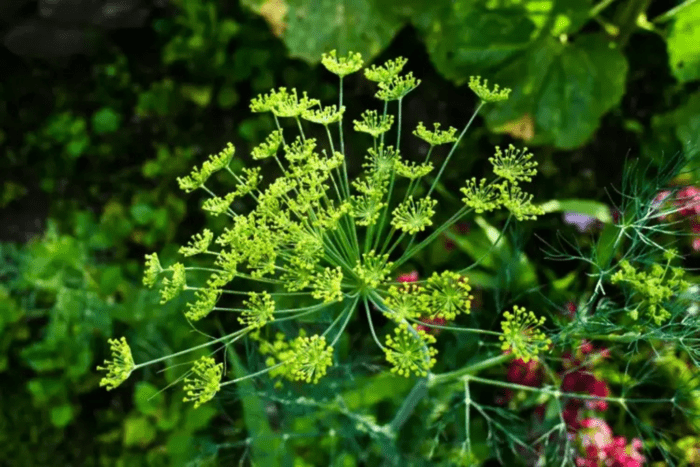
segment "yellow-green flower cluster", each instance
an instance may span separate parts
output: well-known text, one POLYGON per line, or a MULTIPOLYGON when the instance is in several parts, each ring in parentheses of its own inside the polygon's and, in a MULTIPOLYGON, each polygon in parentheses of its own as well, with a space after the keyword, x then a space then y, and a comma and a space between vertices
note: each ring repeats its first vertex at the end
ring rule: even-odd
POLYGON ((398 325, 394 330, 394 335, 388 334, 386 338, 384 351, 388 362, 392 364, 391 371, 399 375, 408 377, 412 374, 419 376, 427 376, 428 371, 433 367, 436 362, 435 356, 438 351, 429 345, 436 343, 436 339, 431 335, 422 330, 417 330, 404 323, 398 325))
POLYGON ((444 271, 440 273, 435 272, 430 276, 424 285, 412 283, 399 286, 391 286, 384 301, 387 308, 385 313, 388 318, 398 322, 411 318, 424 317, 432 319, 439 318, 447 320, 453 320, 460 314, 469 314, 471 310, 471 302, 474 297, 470 295, 471 287, 468 282, 468 278, 453 271, 444 271))
MULTIPOLYGON (((662 304, 691 285, 682 278, 685 272, 682 268, 668 268, 668 263, 665 268, 659 264, 654 264, 649 272, 637 271, 627 260, 620 262, 620 269, 610 279, 613 284, 621 282, 627 283, 632 289, 642 296, 643 303, 646 307, 646 314, 653 320, 656 325, 660 325, 671 317, 671 313, 662 304), (673 272, 671 278, 666 278, 669 269, 673 272)), ((630 313, 634 319, 638 319, 638 308, 630 313)), ((669 262, 673 255, 666 255, 667 261, 669 262)))
POLYGON ((216 364, 214 358, 208 357, 203 357, 195 362, 192 371, 196 376, 193 378, 187 378, 184 380, 185 384, 184 389, 187 396, 183 398, 183 402, 194 401, 194 409, 198 408, 201 404, 205 403, 213 398, 220 389, 220 384, 223 372, 223 363, 216 364))
POLYGON ((505 183, 496 185, 500 192, 500 204, 508 209, 518 221, 527 220, 535 220, 538 215, 544 214, 544 210, 540 207, 532 204, 533 194, 524 193, 518 185, 505 183))
POLYGON ((379 89, 375 95, 378 99, 385 101, 390 101, 403 99, 406 95, 416 88, 421 82, 421 80, 415 78, 411 71, 405 75, 398 75, 387 81, 382 81, 378 83, 379 89))
POLYGON ((355 131, 367 133, 376 138, 380 135, 390 130, 394 122, 394 115, 385 115, 379 118, 376 110, 367 110, 361 115, 362 121, 354 120, 353 122, 355 131))
POLYGON ((106 367, 98 366, 97 370, 107 371, 107 375, 102 378, 100 382, 100 387, 105 386, 108 391, 117 387, 129 377, 135 366, 131 351, 124 337, 120 339, 108 339, 113 357, 112 361, 104 360, 106 367))
POLYGON ((466 187, 461 188, 460 190, 465 196, 462 200, 466 205, 474 209, 476 213, 482 213, 485 211, 492 211, 499 207, 498 196, 495 192, 492 185, 486 185, 487 181, 486 179, 481 179, 478 186, 475 177, 466 181, 466 187))
POLYGON ((365 77, 370 80, 381 83, 390 81, 400 73, 407 62, 407 58, 399 57, 393 60, 389 60, 380 66, 373 65, 369 68, 365 69, 365 77))
POLYGON ((483 102, 497 102, 507 100, 512 89, 506 88, 499 90, 499 86, 497 83, 492 91, 488 89, 488 79, 481 83, 481 76, 471 76, 468 86, 483 102))
POLYGON ((404 283, 399 286, 391 286, 388 291, 388 296, 384 299, 384 303, 387 307, 384 313, 389 319, 398 323, 402 323, 409 319, 420 317, 423 313, 430 305, 430 295, 425 292, 423 287, 414 283, 404 283))
POLYGON ((434 208, 438 202, 428 197, 421 198, 416 202, 411 196, 394 209, 391 224, 397 229, 412 234, 423 231, 427 227, 432 225, 432 217, 435 213, 434 208))
POLYGON ((344 106, 338 111, 335 105, 328 106, 321 109, 307 110, 302 114, 302 118, 308 121, 326 126, 330 124, 339 122, 342 118, 345 108, 344 106))
POLYGON ((275 304, 270 294, 266 292, 259 293, 251 292, 248 300, 242 303, 249 308, 244 311, 239 319, 240 323, 251 328, 258 329, 274 319, 275 304))
POLYGON ((145 271, 144 270, 143 284, 149 288, 152 288, 155 284, 157 280, 160 273, 164 271, 159 261, 158 255, 155 253, 151 254, 146 254, 145 271))
POLYGON ((499 146, 496 146, 496 154, 488 160, 493 164, 495 174, 508 180, 515 185, 520 181, 530 182, 532 177, 537 173, 537 162, 529 160, 533 157, 533 154, 527 152, 527 147, 522 150, 518 150, 511 144, 503 155, 499 146))
POLYGON ((173 271, 172 279, 164 278, 163 281, 163 287, 160 291, 161 297, 160 303, 163 304, 178 296, 182 290, 186 287, 186 277, 184 264, 177 263, 172 266, 169 269, 173 271))
POLYGON ((277 130, 272 132, 267 136, 266 140, 251 151, 251 157, 255 160, 265 159, 274 156, 277 152, 283 140, 283 134, 282 130, 277 130))
POLYGON ((195 234, 192 239, 192 240, 188 246, 184 246, 179 249, 179 253, 186 257, 206 252, 213 238, 213 234, 209 229, 205 229, 202 233, 195 234))
POLYGON ((454 320, 458 314, 469 314, 471 309, 471 301, 474 297, 468 293, 472 291, 467 278, 453 271, 444 271, 441 273, 434 272, 427 282, 426 292, 430 294, 430 308, 429 314, 430 318, 441 318, 447 320, 454 320))
MULTIPOLYGON (((156 254, 147 255, 143 284, 152 288, 165 270, 171 273, 161 283, 161 304, 192 290, 196 299, 187 304, 185 315, 192 325, 215 311, 238 311, 242 329, 215 341, 230 343, 246 335, 258 340, 271 376, 281 375, 290 380, 317 383, 333 361, 333 349, 324 336, 331 330, 337 343, 361 299, 365 301, 373 337, 398 375, 426 375, 435 363, 435 337, 409 324, 419 318, 452 320, 470 312, 472 298, 466 277, 450 271, 435 273, 422 283, 391 286, 386 281, 396 266, 427 245, 432 237, 407 250, 394 263, 388 259, 407 234, 412 237, 432 225, 437 201, 429 197, 449 160, 448 156, 427 196, 420 197, 422 179, 434 168, 429 159, 434 146, 457 142, 455 127, 442 130, 437 122, 431 132, 421 122, 413 133, 432 147, 421 165, 403 159, 399 153, 400 129, 394 129, 388 101, 400 101, 421 83, 411 72, 401 75, 407 60, 400 58, 364 71, 367 78, 378 83, 376 97, 387 102, 383 115, 371 109, 354 122, 354 130, 372 135, 360 176, 349 180, 342 123, 346 109, 342 102, 327 107, 303 92, 282 87, 251 99, 250 108, 253 112, 271 112, 277 129, 250 152, 253 161, 272 159, 280 169, 278 178, 263 182, 260 166, 233 170, 229 166, 235 150, 231 144, 177 182, 187 193, 199 187, 209 195, 202 208, 215 216, 224 216, 227 224, 217 235, 206 228, 178 251, 185 256, 213 256, 213 266, 187 268, 181 262, 164 269, 156 254), (307 337, 303 328, 296 339, 288 340, 280 332, 272 343, 259 336, 275 336, 268 330, 279 313, 290 313, 285 320, 325 309, 333 313, 344 308, 323 335, 307 337), (234 278, 237 284, 255 280, 263 287, 277 287, 275 291, 248 292, 242 308, 217 308, 218 301, 234 278), (398 325, 383 346, 374 331, 369 302, 398 325), (303 308, 277 311, 273 294, 284 294, 279 289, 298 295, 303 308), (218 170, 231 177, 235 188, 220 193, 205 183, 218 170), (326 126, 327 148, 320 148, 323 142, 306 136, 309 124, 326 126), (383 144, 388 132, 397 131, 396 147, 383 144), (204 286, 191 285, 203 270, 210 276, 201 278, 204 286), (299 130, 297 138, 287 136, 290 124, 299 130), (236 211, 251 203, 254 207, 244 214, 236 211), (340 136, 330 125, 339 122, 340 136), (310 298, 321 303, 305 306, 310 298), (403 193, 403 201, 391 196, 403 193), (398 183, 410 185, 405 191, 398 183)), ((525 150, 522 156, 511 147, 504 155, 496 148, 493 171, 506 181, 501 184, 467 183, 464 202, 479 212, 505 206, 520 219, 534 215, 530 198, 520 192, 517 183, 529 180, 536 169, 525 150)), ((185 380, 186 401, 194 401, 196 407, 209 400, 220 390, 224 366, 205 356, 193 364, 193 377, 185 380)), ((105 368, 110 372, 103 381, 111 389, 126 379, 135 366, 125 339, 110 342, 116 359, 105 368)), ((339 58, 334 50, 321 59, 324 67, 341 78, 362 68, 360 53, 339 58)), ((485 100, 499 100, 507 96, 506 90, 489 90, 477 80, 474 90, 485 100)), ((235 292, 230 298, 236 300, 242 292, 235 292)))
POLYGON ((337 301, 342 301, 343 296, 341 289, 341 285, 343 277, 342 269, 339 267, 334 268, 326 268, 321 272, 315 275, 312 280, 312 290, 311 294, 314 299, 322 299, 324 303, 331 303, 337 301))
POLYGON ((354 270, 357 275, 363 282, 366 286, 373 289, 378 287, 386 278, 389 273, 391 272, 393 263, 388 261, 389 255, 377 255, 375 251, 373 250, 368 253, 362 255, 362 261, 358 260, 354 270))
POLYGON ((545 321, 545 317, 537 318, 532 311, 528 312, 524 309, 515 305, 512 312, 504 312, 504 319, 501 323, 503 333, 499 338, 502 342, 501 350, 510 350, 515 358, 520 358, 526 363, 535 358, 542 352, 550 348, 552 341, 537 327, 542 325, 545 321))
POLYGON ((286 87, 281 87, 277 90, 271 90, 269 94, 262 95, 255 98, 251 101, 250 108, 252 112, 271 112, 277 117, 300 117, 305 111, 321 103, 316 99, 309 99, 305 91, 301 100, 298 96, 295 88, 288 92, 286 87))
POLYGON ((226 148, 216 155, 211 155, 208 161, 205 161, 200 170, 195 166, 189 176, 177 178, 180 189, 188 193, 204 185, 204 184, 212 174, 228 166, 233 157, 235 150, 234 146, 229 142, 226 148))
POLYGON ((466 186, 460 190, 465 196, 462 200, 468 206, 474 209, 477 214, 503 207, 507 208, 518 221, 529 220, 535 220, 536 216, 544 214, 544 210, 540 207, 532 204, 533 195, 523 192, 519 185, 521 181, 531 181, 531 177, 535 175, 537 163, 530 160, 533 154, 528 153, 526 148, 521 151, 510 145, 504 154, 497 146, 495 155, 489 159, 493 165, 495 175, 507 179, 501 183, 487 184, 487 179, 481 179, 477 185, 475 177, 466 181, 466 186))
MULTIPOLYGON (((283 377, 290 381, 295 381, 295 376, 289 372, 291 367, 288 362, 292 361, 294 357, 294 351, 290 342, 286 338, 285 334, 281 332, 276 332, 274 340, 268 340, 261 337, 259 331, 248 334, 252 339, 259 342, 259 346, 258 350, 261 355, 268 355, 265 361, 266 366, 271 368, 269 373, 271 378, 275 378, 279 376, 283 377), (284 364, 277 366, 280 363, 284 364)), ((303 328, 299 333, 299 337, 307 336, 303 328)), ((275 386, 277 387, 281 386, 281 382, 278 381, 275 386)))
POLYGON ((294 377, 297 380, 315 384, 326 374, 327 368, 332 365, 333 348, 326 344, 325 337, 314 335, 310 337, 299 336, 292 344, 293 354, 293 359, 290 365, 290 372, 294 377))
POLYGON ((362 68, 363 62, 361 54, 359 53, 350 52, 347 57, 338 57, 335 49, 326 54, 322 54, 322 64, 332 73, 337 75, 342 78, 347 75, 355 72, 362 68))
POLYGON ((205 200, 202 207, 204 210, 209 212, 216 216, 220 215, 226 212, 233 201, 237 195, 237 191, 234 191, 229 193, 223 198, 215 196, 209 199, 205 200))
POLYGON ((208 315, 214 308, 221 294, 221 290, 214 288, 206 288, 204 289, 195 291, 195 295, 198 300, 193 304, 189 302, 187 305, 188 310, 184 313, 188 320, 195 322, 200 320, 208 315))
POLYGON ((429 162, 421 164, 417 164, 396 158, 394 168, 397 175, 413 180, 423 177, 432 171, 433 167, 432 163, 429 162))
POLYGON ((447 130, 439 130, 440 124, 438 123, 434 123, 434 131, 429 131, 424 127, 423 122, 419 122, 417 129, 412 133, 432 146, 434 146, 454 142, 458 139, 455 137, 456 129, 451 127, 447 130))

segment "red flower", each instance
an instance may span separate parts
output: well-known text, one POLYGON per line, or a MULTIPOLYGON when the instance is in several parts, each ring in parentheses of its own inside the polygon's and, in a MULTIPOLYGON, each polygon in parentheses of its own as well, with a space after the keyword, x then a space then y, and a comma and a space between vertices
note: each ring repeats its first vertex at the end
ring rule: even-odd
MULTIPOLYGON (((470 229, 470 224, 468 223, 462 222, 452 226, 451 230, 456 233, 462 235, 469 233, 470 229)), ((442 234, 444 248, 448 251, 453 250, 456 246, 455 242, 450 239, 444 234, 442 234)))
POLYGON ((577 305, 572 301, 570 301, 565 304, 565 315, 569 317, 570 318, 574 318, 577 310, 577 305))
MULTIPOLYGON (((590 383, 589 387, 587 388, 590 395, 600 397, 607 397, 609 394, 609 389, 607 385, 604 381, 600 380, 594 378, 590 383)), ((603 411, 607 410, 608 406, 607 401, 601 400, 587 400, 585 404, 587 408, 599 411, 603 411)))
POLYGON ((678 212, 683 216, 691 216, 700 214, 700 189, 694 186, 687 186, 679 191, 676 196, 676 205, 681 208, 678 212))
POLYGON ((412 272, 402 274, 398 276, 397 281, 401 283, 405 283, 416 282, 418 279, 418 273, 416 270, 410 271, 412 272))
MULTIPOLYGON (((446 319, 437 317, 435 318, 430 318, 424 317, 422 318, 418 318, 422 321, 427 324, 433 325, 442 326, 446 324, 446 319)), ((439 335, 441 331, 441 329, 421 325, 417 325, 415 330, 422 330, 430 334, 439 335)))
POLYGON ((530 387, 536 387, 540 386, 543 378, 543 371, 539 361, 535 360, 531 360, 526 363, 520 358, 511 361, 508 371, 507 376, 508 381, 530 387))

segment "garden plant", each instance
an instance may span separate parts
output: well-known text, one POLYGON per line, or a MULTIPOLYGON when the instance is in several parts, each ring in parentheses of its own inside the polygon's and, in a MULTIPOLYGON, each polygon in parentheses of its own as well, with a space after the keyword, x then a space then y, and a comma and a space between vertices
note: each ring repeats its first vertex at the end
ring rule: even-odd
POLYGON ((335 51, 323 55, 323 66, 339 78, 338 102, 326 105, 304 92, 280 87, 251 100, 251 112, 271 114, 276 129, 247 155, 239 155, 231 143, 176 181, 186 193, 202 189, 208 196, 201 209, 223 226, 220 232, 204 229, 178 250, 189 263, 162 264, 156 252, 146 255, 144 286, 159 288, 162 304, 178 299, 188 301, 182 312, 196 334, 201 321, 214 320, 222 335, 147 361, 135 361, 127 338, 109 339, 111 357, 96 369, 105 372, 100 384, 113 391, 141 369, 165 363, 171 372, 187 364, 178 377, 184 400, 199 410, 217 398, 263 398, 280 407, 328 416, 307 418, 281 435, 266 422, 247 420, 249 435, 242 445, 266 465, 281 464, 294 457, 294 436, 318 437, 326 448, 310 455, 317 466, 340 462, 360 432, 369 445, 362 459, 368 465, 523 463, 527 465, 639 466, 676 457, 685 466, 700 461, 698 437, 668 438, 668 430, 688 433, 700 431, 700 331, 697 283, 682 266, 681 245, 659 243, 658 237, 673 232, 676 216, 696 223, 700 210, 697 192, 670 182, 688 174, 684 157, 675 157, 658 170, 651 185, 641 182, 650 172, 630 164, 616 221, 607 224, 595 241, 583 246, 561 237, 558 248, 540 240, 546 259, 577 261, 591 266, 587 278, 572 274, 552 281, 562 291, 579 279, 588 289, 565 307, 552 303, 530 279, 537 275, 518 246, 518 227, 557 209, 550 203, 534 200, 525 186, 537 184, 537 163, 526 147, 494 147, 486 159, 493 176, 464 180, 457 209, 446 217, 441 205, 453 206, 442 182, 448 170, 467 156, 459 146, 481 109, 500 105, 514 91, 472 76, 467 84, 480 101, 460 130, 433 122, 404 129, 404 102, 420 84, 401 57, 363 69, 364 77, 375 84, 379 108, 367 110, 351 120, 346 114, 344 78, 364 68, 360 53, 338 56, 335 51), (446 239, 473 253, 474 263, 463 267, 416 271, 417 259, 446 239), (481 289, 493 288, 483 270, 497 268, 518 293, 476 305, 481 289), (353 390, 374 392, 382 418, 352 407, 353 390), (406 138, 418 138, 428 145, 426 155, 405 154, 406 138), (674 414, 670 426, 658 427, 648 423, 658 410, 674 414), (465 222, 480 233, 477 241, 460 237, 454 230, 465 222), (348 146, 350 128, 367 139, 364 151, 348 146), (397 406, 380 404, 393 392, 405 393, 397 406), (666 385, 668 371, 677 373, 672 388, 666 385), (420 416, 420 434, 407 420, 420 416), (363 370, 350 368, 363 357, 363 370), (247 354, 248 369, 240 361, 247 354))

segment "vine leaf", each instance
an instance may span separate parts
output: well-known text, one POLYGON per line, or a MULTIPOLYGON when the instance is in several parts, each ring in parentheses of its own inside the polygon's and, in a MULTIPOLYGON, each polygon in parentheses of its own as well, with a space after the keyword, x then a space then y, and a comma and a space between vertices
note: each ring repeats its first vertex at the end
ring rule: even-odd
MULTIPOLYGON (((283 31, 281 36, 292 58, 300 58, 311 64, 318 63, 323 53, 336 48, 341 56, 351 50, 361 53, 368 62, 386 48, 405 22, 396 15, 383 9, 378 8, 374 0, 277 0, 273 2, 280 8, 287 9, 284 18, 276 17, 270 24, 275 31, 283 31)), ((264 6, 271 2, 260 0, 243 0, 243 4, 262 16, 265 12, 264 6)), ((269 14, 265 19, 271 20, 269 14)))
POLYGON ((669 54, 669 62, 672 73, 679 81, 684 82, 700 79, 700 55, 698 52, 698 45, 700 42, 700 2, 682 10, 678 15, 670 31, 667 42, 669 54))
POLYGON ((485 117, 490 128, 495 131, 505 131, 510 123, 528 114, 534 118, 535 126, 533 144, 551 144, 560 149, 571 149, 582 146, 595 132, 603 115, 618 104, 623 96, 628 66, 621 51, 610 47, 609 43, 601 34, 589 34, 578 37, 573 43, 566 44, 547 36, 520 58, 512 62, 495 75, 495 80, 514 90, 509 99, 501 105, 492 107, 485 117))

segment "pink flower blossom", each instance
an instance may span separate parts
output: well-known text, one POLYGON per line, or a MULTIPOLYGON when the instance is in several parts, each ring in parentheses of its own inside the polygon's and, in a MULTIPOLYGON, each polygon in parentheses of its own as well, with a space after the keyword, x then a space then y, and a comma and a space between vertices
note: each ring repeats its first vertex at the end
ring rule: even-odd
POLYGON ((401 283, 405 283, 416 282, 418 279, 418 273, 416 270, 410 271, 412 272, 402 274, 398 276, 397 281, 401 283))
MULTIPOLYGON (((446 319, 437 317, 435 318, 430 318, 424 317, 419 319, 427 324, 432 325, 442 326, 446 324, 446 319)), ((434 328, 429 326, 417 325, 415 330, 422 330, 430 334, 435 335, 439 335, 442 330, 438 328, 434 328)))
MULTIPOLYGON (((464 235, 470 232, 470 224, 465 222, 461 222, 451 227, 451 231, 459 235, 464 235)), ((449 238, 443 233, 442 235, 444 248, 449 251, 453 250, 456 246, 455 242, 449 238)))
POLYGON ((507 378, 509 382, 531 387, 537 387, 541 385, 543 377, 543 370, 538 360, 531 360, 526 363, 520 358, 512 361, 511 362, 508 369, 507 378))
POLYGON ((568 317, 573 318, 574 318, 577 310, 577 305, 572 301, 570 301, 565 304, 565 313, 568 317))
POLYGON ((676 196, 676 205, 680 208, 679 213, 683 216, 687 216, 700 215, 700 189, 694 186, 687 186, 679 191, 676 196))
MULTIPOLYGON (((664 203, 671 194, 670 190, 664 190, 659 192, 656 196, 652 202, 652 207, 662 210, 664 203)), ((667 215, 663 215, 659 218, 666 221, 667 215)))
POLYGON ((626 442, 626 438, 621 436, 614 437, 611 429, 604 420, 597 418, 588 418, 580 421, 580 429, 576 436, 580 451, 585 457, 576 457, 576 465, 580 467, 641 467, 646 459, 638 452, 642 447, 641 440, 635 438, 629 447, 626 442))

